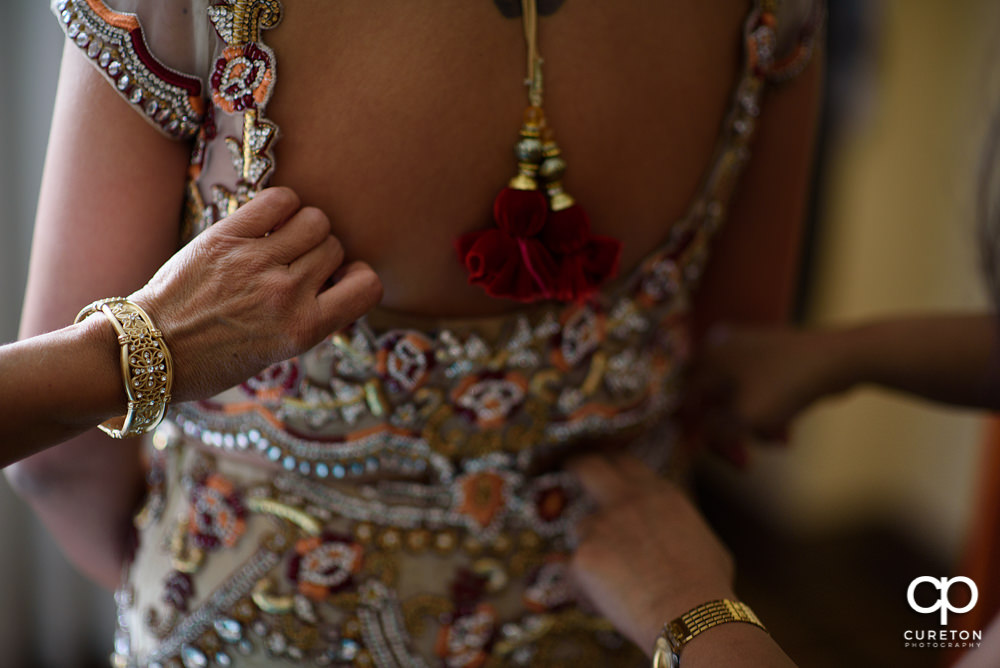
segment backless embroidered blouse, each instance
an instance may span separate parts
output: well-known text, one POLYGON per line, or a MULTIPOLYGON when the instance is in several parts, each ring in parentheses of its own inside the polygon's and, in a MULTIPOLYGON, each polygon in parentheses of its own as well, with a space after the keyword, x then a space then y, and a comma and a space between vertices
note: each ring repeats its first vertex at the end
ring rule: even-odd
MULTIPOLYGON (((504 317, 457 320, 407 318, 376 310, 296 359, 287 360, 211 400, 175 406, 152 440, 147 500, 136 520, 140 545, 117 594, 119 625, 113 665, 170 667, 304 665, 446 666, 450 668, 509 665, 635 665, 640 654, 603 619, 575 602, 564 572, 575 525, 588 505, 572 477, 552 465, 590 439, 646 437, 677 405, 680 375, 688 354, 687 327, 690 302, 749 150, 765 84, 794 76, 808 61, 822 10, 815 1, 783 31, 773 3, 755 1, 744 21, 742 63, 711 166, 685 216, 669 225, 668 239, 630 272, 584 303, 546 303, 504 317), (776 58, 778 33, 792 36, 787 58, 776 58)), ((264 40, 286 10, 278 0, 52 0, 66 34, 132 107, 166 136, 193 142, 181 235, 188 239, 235 210, 266 185, 275 164, 271 149, 279 130, 265 112, 276 78, 277 57, 264 40)), ((665 461, 669 437, 661 432, 649 452, 665 461)))

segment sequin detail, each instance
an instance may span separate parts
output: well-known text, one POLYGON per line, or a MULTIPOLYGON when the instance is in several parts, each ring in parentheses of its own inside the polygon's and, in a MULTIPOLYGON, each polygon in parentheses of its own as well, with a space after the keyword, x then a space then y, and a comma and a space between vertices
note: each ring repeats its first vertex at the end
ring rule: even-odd
POLYGON ((52 6, 62 22, 68 39, 88 57, 128 102, 134 108, 163 133, 175 139, 190 138, 196 134, 202 122, 204 110, 201 80, 166 67, 150 53, 137 17, 132 14, 113 12, 100 0, 55 0, 52 6))
MULTIPOLYGON (((687 213, 669 226, 669 238, 621 279, 578 303, 547 305, 501 319, 396 323, 386 314, 372 313, 301 356, 278 364, 216 398, 177 406, 155 434, 148 503, 137 518, 140 548, 116 598, 119 611, 114 665, 180 668, 240 665, 244 657, 307 665, 494 667, 498 666, 639 665, 643 656, 605 621, 578 605, 566 580, 566 564, 575 542, 573 528, 591 507, 574 477, 551 466, 594 438, 628 439, 647 433, 676 407, 681 378, 688 356, 691 301, 736 182, 746 163, 766 80, 774 75, 772 24, 759 7, 752 11, 744 28, 745 61, 711 168, 687 213)), ((278 127, 267 118, 267 102, 277 82, 276 59, 262 37, 282 19, 278 0, 213 0, 205 17, 218 37, 206 80, 211 106, 202 117, 192 151, 185 205, 186 237, 230 214, 265 186, 272 172, 278 127)), ((669 456, 671 438, 655 434, 647 437, 660 458, 669 456)), ((96 0, 66 0, 65 6, 94 8, 96 0)))
MULTIPOLYGON (((156 648, 144 655, 141 666, 238 665, 241 655, 257 653, 317 665, 431 666, 416 649, 422 644, 447 667, 560 665, 554 656, 569 660, 600 660, 602 665, 634 665, 642 653, 627 646, 605 621, 578 609, 565 580, 565 530, 545 536, 531 528, 531 514, 507 505, 507 490, 534 483, 503 472, 484 470, 437 490, 384 481, 368 491, 339 490, 289 474, 236 486, 219 483, 218 462, 205 454, 189 451, 180 455, 180 486, 195 490, 209 487, 224 492, 227 502, 247 509, 246 545, 254 545, 221 585, 203 593, 197 588, 198 574, 218 561, 229 564, 243 543, 220 544, 189 572, 171 571, 156 590, 136 591, 126 586, 117 592, 120 625, 116 638, 115 665, 138 666, 132 647, 137 622, 159 639, 156 648), (511 619, 499 602, 512 587, 524 588, 525 612, 511 619), (436 564, 433 577, 421 579, 420 571, 411 571, 413 559, 436 564)), ((185 555, 186 547, 204 530, 186 522, 171 550, 175 562, 185 555)), ((578 492, 567 492, 566 515, 578 517, 586 503, 578 492)), ((569 475, 546 476, 545 487, 575 484, 569 475)), ((188 496, 190 513, 201 504, 198 495, 188 496)))

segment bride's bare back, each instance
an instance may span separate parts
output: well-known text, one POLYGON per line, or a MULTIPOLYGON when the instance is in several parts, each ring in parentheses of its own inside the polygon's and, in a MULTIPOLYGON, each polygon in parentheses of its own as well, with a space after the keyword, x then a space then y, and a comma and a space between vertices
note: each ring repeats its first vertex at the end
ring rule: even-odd
MULTIPOLYGON (((275 150, 277 165, 274 184, 292 186, 305 201, 326 211, 350 255, 370 263, 382 279, 388 308, 430 314, 480 314, 510 308, 511 304, 486 297, 479 288, 469 286, 451 243, 459 234, 489 225, 493 198, 515 172, 513 149, 526 101, 524 40, 520 19, 506 19, 489 0, 444 0, 430 4, 395 0, 377 3, 298 0, 287 3, 282 24, 266 35, 278 58, 278 81, 267 111, 283 132, 275 150)), ((540 23, 539 34, 546 84, 545 109, 569 164, 565 186, 589 212, 596 231, 624 241, 622 269, 628 269, 664 238, 669 223, 684 213, 709 163, 740 63, 740 30, 747 3, 731 0, 721 3, 604 2, 599 0, 571 0, 540 23)))

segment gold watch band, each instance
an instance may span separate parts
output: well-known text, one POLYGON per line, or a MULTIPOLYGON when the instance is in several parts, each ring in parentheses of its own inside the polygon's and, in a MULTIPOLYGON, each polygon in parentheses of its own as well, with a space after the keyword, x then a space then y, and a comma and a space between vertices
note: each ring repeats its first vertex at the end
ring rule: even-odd
POLYGON ((678 668, 680 652, 692 639, 709 629, 724 623, 737 622, 749 623, 767 632, 764 626, 754 612, 744 603, 727 599, 720 599, 701 604, 665 625, 656 645, 653 660, 653 668, 678 668))
POLYGON ((75 322, 79 322, 100 311, 114 327, 121 350, 121 373, 128 400, 127 414, 99 425, 100 429, 112 437, 120 439, 141 435, 155 428, 163 418, 166 407, 170 400, 173 377, 172 359, 160 331, 154 325, 148 314, 136 304, 124 298, 111 298, 96 301, 86 307, 77 315, 75 322))

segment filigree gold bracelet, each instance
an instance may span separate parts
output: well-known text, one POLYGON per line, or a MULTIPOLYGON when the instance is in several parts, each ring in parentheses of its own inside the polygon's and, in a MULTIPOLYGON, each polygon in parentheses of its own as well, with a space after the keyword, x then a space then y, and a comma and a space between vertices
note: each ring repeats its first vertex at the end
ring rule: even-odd
POLYGON ((172 358, 160 332, 154 325, 148 314, 136 304, 124 298, 109 298, 95 301, 80 311, 74 322, 78 323, 99 311, 106 316, 114 328, 121 348, 121 368, 123 381, 128 400, 127 415, 106 421, 98 427, 113 438, 121 439, 141 435, 155 428, 161 422, 170 399, 173 376, 172 358))

